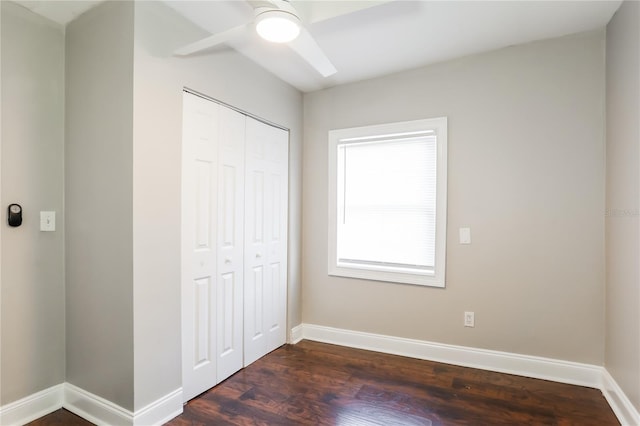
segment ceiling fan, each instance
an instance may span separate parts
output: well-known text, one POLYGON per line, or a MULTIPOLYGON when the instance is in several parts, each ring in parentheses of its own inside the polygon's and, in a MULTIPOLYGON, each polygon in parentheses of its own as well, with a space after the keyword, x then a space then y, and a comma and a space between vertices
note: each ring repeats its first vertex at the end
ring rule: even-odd
POLYGON ((226 42, 231 40, 254 28, 262 38, 272 42, 285 43, 319 73, 324 77, 331 76, 338 71, 303 24, 300 15, 288 0, 247 0, 254 10, 254 21, 210 36, 180 48, 173 53, 179 56, 187 56, 226 42))

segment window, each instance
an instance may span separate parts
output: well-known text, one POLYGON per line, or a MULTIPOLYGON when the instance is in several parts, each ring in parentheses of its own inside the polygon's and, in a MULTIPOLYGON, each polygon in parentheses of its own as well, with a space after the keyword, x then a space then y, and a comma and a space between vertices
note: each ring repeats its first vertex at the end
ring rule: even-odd
POLYGON ((442 287, 445 283, 447 143, 447 118, 430 119, 329 131, 329 275, 442 287))

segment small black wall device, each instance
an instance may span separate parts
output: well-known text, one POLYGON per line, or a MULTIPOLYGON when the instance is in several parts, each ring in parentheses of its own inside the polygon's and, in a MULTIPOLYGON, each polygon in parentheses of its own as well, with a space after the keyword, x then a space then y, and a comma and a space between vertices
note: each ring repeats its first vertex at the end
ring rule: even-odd
POLYGON ((19 227, 22 223, 22 207, 18 204, 10 204, 8 207, 8 222, 9 226, 14 227, 19 227))

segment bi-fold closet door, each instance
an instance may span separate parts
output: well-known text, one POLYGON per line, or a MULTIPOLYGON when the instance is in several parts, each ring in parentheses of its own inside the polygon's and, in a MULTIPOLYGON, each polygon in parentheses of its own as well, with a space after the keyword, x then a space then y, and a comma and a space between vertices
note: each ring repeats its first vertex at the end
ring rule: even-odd
POLYGON ((214 386, 238 370, 286 342, 286 330, 288 139, 288 132, 261 122, 201 97, 185 92, 183 114, 182 291, 183 367, 183 394, 186 401, 214 386))

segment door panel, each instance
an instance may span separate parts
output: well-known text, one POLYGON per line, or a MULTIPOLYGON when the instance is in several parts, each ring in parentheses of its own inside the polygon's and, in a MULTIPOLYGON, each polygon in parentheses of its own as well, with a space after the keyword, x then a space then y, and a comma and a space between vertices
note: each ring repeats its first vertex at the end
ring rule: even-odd
POLYGON ((247 117, 246 126, 245 174, 247 175, 245 193, 245 272, 244 329, 245 351, 244 365, 247 366, 267 353, 267 334, 264 326, 265 320, 265 305, 264 296, 269 288, 268 275, 264 276, 266 251, 264 229, 265 231, 265 165, 263 140, 256 125, 257 121, 247 117))
POLYGON ((252 190, 250 194, 251 198, 247 215, 252 218, 253 227, 251 229, 252 243, 258 250, 264 243, 264 232, 263 234, 264 222, 264 172, 260 171, 253 171, 253 182, 252 190))
POLYGON ((264 296, 264 268, 260 265, 252 267, 250 271, 245 275, 244 325, 244 365, 246 366, 252 363, 266 353, 267 342, 264 327, 263 300, 264 296))
POLYGON ((215 148, 217 133, 218 105, 185 93, 184 98, 182 208, 182 312, 183 346, 183 396, 185 402, 216 384, 215 333, 211 321, 215 311, 215 292, 214 285, 216 273, 215 254, 216 228, 214 210, 216 203, 216 165, 217 161, 215 148))
POLYGON ((277 313, 281 310, 281 296, 278 291, 277 283, 280 282, 280 263, 271 263, 270 266, 270 272, 271 276, 270 279, 271 283, 275 283, 276 285, 272 284, 273 290, 269 296, 268 302, 270 303, 269 311, 271 314, 269 326, 269 332, 271 333, 277 330, 277 328, 281 326, 277 313))
POLYGON ((219 340, 220 344, 218 348, 219 355, 222 359, 237 349, 236 344, 236 337, 234 332, 234 328, 236 321, 234 321, 234 310, 233 308, 235 300, 234 289, 236 285, 234 273, 221 274, 221 282, 219 283, 220 293, 220 314, 223 326, 218 329, 220 338, 219 340))
POLYGON ((194 364, 196 369, 204 366, 212 361, 211 356, 210 321, 211 315, 210 292, 211 294, 211 280, 209 276, 208 278, 196 279, 194 282, 194 292, 195 298, 193 307, 195 335, 194 344, 194 356, 195 354, 194 364))
POLYGON ((289 137, 288 132, 274 127, 268 126, 264 131, 268 135, 269 147, 268 151, 269 182, 270 188, 268 192, 270 199, 268 205, 270 210, 267 214, 271 227, 267 238, 268 252, 268 261, 271 268, 271 281, 272 302, 270 313, 270 327, 268 335, 267 351, 272 351, 286 342, 287 260, 287 236, 288 200, 287 196, 288 182, 288 145, 289 137))
POLYGON ((247 180, 245 199, 245 270, 260 271, 259 280, 257 274, 250 280, 246 280, 245 288, 251 291, 248 298, 245 292, 245 366, 286 342, 286 252, 287 194, 288 150, 288 132, 247 117, 245 165, 247 180))
POLYGON ((217 263, 218 271, 218 311, 216 327, 218 335, 217 370, 218 383, 243 367, 243 308, 244 290, 243 286, 244 274, 243 263, 244 227, 244 160, 245 116, 227 108, 221 108, 220 114, 219 155, 218 167, 219 173, 218 236, 219 234, 217 263))

